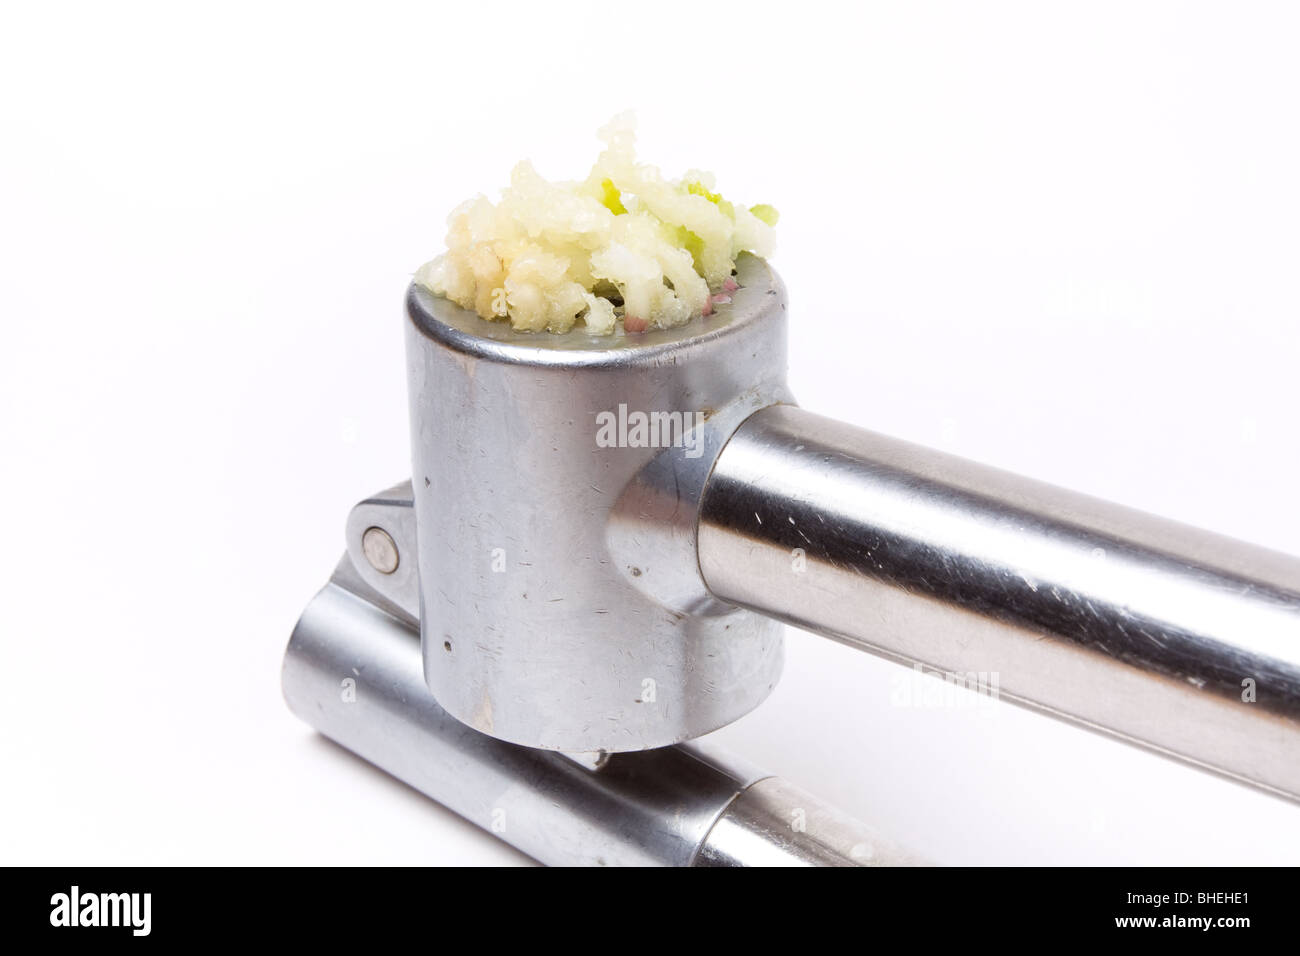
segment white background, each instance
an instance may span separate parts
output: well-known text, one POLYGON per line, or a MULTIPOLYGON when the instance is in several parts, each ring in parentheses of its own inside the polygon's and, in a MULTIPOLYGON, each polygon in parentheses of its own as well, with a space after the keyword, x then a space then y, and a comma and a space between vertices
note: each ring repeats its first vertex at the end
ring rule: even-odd
MULTIPOLYGON (((410 272, 440 249, 446 212, 476 191, 495 192, 523 156, 552 178, 581 177, 598 150, 594 130, 622 108, 639 110, 641 154, 670 173, 711 168, 728 196, 781 209, 776 262, 792 294, 792 387, 809 409, 1294 553, 1300 551, 1295 418, 1300 220, 1300 23, 1286 7, 1260 4, 650 4, 525 4, 10 5, 0 19, 0 496, 4 546, 0 553, 0 863, 520 863, 523 857, 309 731, 281 703, 279 658, 294 621, 341 554, 343 520, 352 502, 409 474, 400 303, 410 272)), ((828 798, 938 861, 952 863, 1300 863, 1300 808, 1005 705, 983 712, 890 706, 896 667, 792 631, 784 683, 759 711, 716 736, 748 758, 828 798)))

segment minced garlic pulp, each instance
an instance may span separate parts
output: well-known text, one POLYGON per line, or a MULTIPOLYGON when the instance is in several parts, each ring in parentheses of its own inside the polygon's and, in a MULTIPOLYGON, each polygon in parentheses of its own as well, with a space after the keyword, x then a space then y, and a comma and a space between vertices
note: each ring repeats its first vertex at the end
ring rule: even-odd
POLYGON ((515 330, 567 332, 581 321, 590 334, 611 334, 620 321, 628 334, 678 326, 697 316, 707 315, 736 288, 732 275, 736 258, 743 250, 765 257, 773 251, 776 210, 767 205, 748 207, 728 202, 713 191, 713 176, 693 170, 677 181, 666 181, 655 167, 635 161, 632 117, 626 114, 615 119, 599 133, 606 146, 585 181, 553 183, 542 178, 527 161, 517 164, 498 204, 480 196, 459 206, 448 219, 447 251, 419 269, 414 281, 487 319, 508 319, 515 330))

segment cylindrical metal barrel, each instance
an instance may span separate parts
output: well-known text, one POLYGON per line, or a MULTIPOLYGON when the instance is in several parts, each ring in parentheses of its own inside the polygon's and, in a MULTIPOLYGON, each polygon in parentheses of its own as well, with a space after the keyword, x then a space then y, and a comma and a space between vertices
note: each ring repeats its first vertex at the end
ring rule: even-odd
POLYGON ((283 663, 282 686, 291 710, 322 733, 532 857, 550 865, 887 865, 917 862, 870 829, 778 779, 755 771, 733 758, 693 744, 611 756, 592 767, 562 754, 518 746, 478 733, 441 709, 423 683, 418 634, 407 624, 364 598, 367 589, 345 559, 329 585, 309 605, 294 631, 283 663))
POLYGON ((900 661, 919 663, 999 695, 1122 737, 1286 795, 1300 796, 1300 560, 836 422, 793 407, 780 404, 760 411, 743 423, 719 456, 700 503, 699 568, 716 596, 900 661))
POLYGON ((701 736, 742 716, 766 698, 780 674, 780 624, 714 599, 702 584, 695 558, 695 505, 714 458, 736 425, 756 409, 787 398, 785 296, 779 278, 762 260, 742 256, 733 302, 682 328, 635 335, 591 336, 580 329, 561 335, 515 332, 413 286, 408 297, 407 353, 425 679, 442 707, 482 733, 525 745, 566 751, 647 749, 701 736))

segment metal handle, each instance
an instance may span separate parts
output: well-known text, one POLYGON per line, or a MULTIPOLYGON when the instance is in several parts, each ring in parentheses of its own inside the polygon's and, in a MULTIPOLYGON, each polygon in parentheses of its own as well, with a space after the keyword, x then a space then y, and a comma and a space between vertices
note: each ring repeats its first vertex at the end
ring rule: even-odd
MULTIPOLYGON (((689 744, 583 759, 508 743, 477 732, 442 710, 423 683, 418 623, 366 582, 346 556, 331 580, 306 609, 292 635, 283 663, 282 686, 291 710, 322 733, 541 862, 556 865, 833 866, 914 865, 923 862, 876 831, 779 778, 755 770, 715 748, 689 744)), ((399 504, 385 516, 395 539, 407 540, 399 504)), ((361 504, 364 512, 399 500, 400 487, 361 504)))
POLYGON ((718 458, 702 498, 698 539, 699 565, 708 587, 719 597, 887 657, 963 678, 989 674, 1003 697, 1147 746, 1289 797, 1300 798, 1300 560, 856 428, 780 404, 757 412, 743 423, 718 458))

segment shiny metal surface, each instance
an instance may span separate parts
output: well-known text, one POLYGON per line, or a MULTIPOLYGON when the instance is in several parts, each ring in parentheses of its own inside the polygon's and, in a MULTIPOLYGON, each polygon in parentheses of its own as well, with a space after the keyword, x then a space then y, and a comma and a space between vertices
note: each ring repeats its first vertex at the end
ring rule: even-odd
POLYGON ((726 843, 715 847, 710 842, 715 823, 752 784, 772 779, 727 756, 698 745, 684 745, 590 760, 510 744, 475 731, 441 709, 424 684, 417 628, 381 607, 385 602, 363 582, 346 557, 332 579, 306 609, 290 640, 282 671, 283 692, 292 711, 321 732, 537 860, 552 865, 690 865, 707 858, 709 865, 852 864, 827 850, 843 843, 847 819, 809 796, 800 799, 808 822, 791 847, 778 830, 771 835, 780 852, 769 852, 763 837, 736 840, 731 822, 720 833, 726 843))
POLYGON ((390 535, 380 527, 373 526, 366 529, 362 537, 362 550, 370 566, 380 573, 387 575, 394 573, 399 568, 400 556, 395 543, 390 535))
POLYGON ((380 595, 388 608, 409 622, 415 622, 419 615, 419 598, 415 519, 411 483, 407 480, 357 503, 349 513, 345 528, 347 551, 352 563, 354 573, 368 586, 380 595), (396 563, 392 571, 385 571, 375 565, 366 549, 366 535, 376 529, 387 536, 396 552, 396 563))
POLYGON ((745 257, 732 304, 682 330, 609 338, 517 334, 413 288, 408 296, 407 341, 414 479, 359 503, 347 519, 347 557, 299 622, 286 654, 282 684, 291 709, 322 732, 544 863, 610 865, 873 865, 915 863, 913 856, 795 787, 684 742, 733 721, 765 699, 781 672, 781 620, 815 630, 859 648, 959 678, 963 683, 1291 797, 1300 798, 1300 560, 841 424, 794 408, 785 386, 785 294, 767 264, 745 257), (600 417, 630 413, 682 421, 673 443, 600 440, 600 417))
POLYGON ((740 427, 718 459, 701 503, 698 547, 703 578, 716 596, 900 661, 917 662, 949 675, 996 674, 1000 695, 1291 797, 1300 796, 1300 560, 832 421, 791 406, 774 406, 755 414, 740 427))
POLYGON ((629 751, 696 738, 736 719, 765 699, 781 673, 782 631, 776 622, 717 600, 705 588, 695 560, 696 505, 714 458, 736 425, 756 409, 787 398, 785 295, 778 276, 761 260, 742 256, 733 302, 681 328, 635 336, 590 337, 580 330, 563 335, 517 333, 413 287, 408 296, 407 349, 424 662, 428 685, 444 709, 483 733, 528 746, 569 751, 629 751), (638 447, 635 429, 620 430, 613 445, 600 439, 603 417, 678 416, 678 442, 638 447))
POLYGON ((827 805, 805 791, 775 776, 755 782, 735 799, 713 827, 694 864, 698 866, 754 867, 759 866, 919 866, 924 862, 860 822, 827 805))

